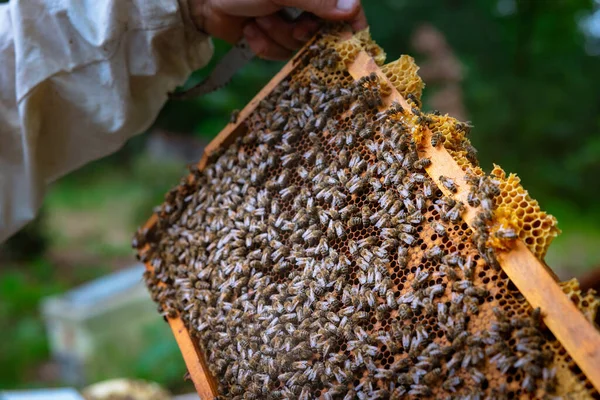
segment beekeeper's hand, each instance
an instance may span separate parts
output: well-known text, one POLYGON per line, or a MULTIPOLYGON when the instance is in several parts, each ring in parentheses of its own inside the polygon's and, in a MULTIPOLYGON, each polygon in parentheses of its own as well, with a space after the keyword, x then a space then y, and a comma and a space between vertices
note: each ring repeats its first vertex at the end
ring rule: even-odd
POLYGON ((262 58, 279 60, 288 58, 292 53, 311 37, 318 28, 318 22, 309 15, 303 15, 295 22, 287 22, 275 13, 283 7, 295 7, 309 12, 321 18, 329 20, 344 20, 349 22, 355 31, 368 27, 364 12, 359 0, 189 0, 190 13, 198 28, 215 37, 223 39, 231 43, 237 42, 242 36, 246 38, 252 50, 262 58))

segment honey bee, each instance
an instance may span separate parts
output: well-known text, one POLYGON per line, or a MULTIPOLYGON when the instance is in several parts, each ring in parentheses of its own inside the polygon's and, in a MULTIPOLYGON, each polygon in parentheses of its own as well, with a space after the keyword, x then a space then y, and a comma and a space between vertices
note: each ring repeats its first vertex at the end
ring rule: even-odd
POLYGON ((418 160, 413 164, 413 168, 417 170, 421 170, 426 168, 431 165, 431 160, 428 158, 422 158, 418 160))
POLYGON ((406 221, 410 223, 411 224, 417 225, 421 223, 424 219, 424 217, 420 210, 417 210, 411 214, 407 216, 406 221))
POLYGON ((231 115, 230 116, 230 123, 236 123, 239 117, 240 111, 236 109, 237 110, 232 111, 231 115))
POLYGON ((493 198, 494 197, 499 195, 500 193, 499 181, 491 179, 488 177, 482 179, 480 182, 479 187, 481 191, 485 196, 493 198))
POLYGON ((458 222, 460 219, 465 210, 464 204, 463 203, 459 201, 454 204, 454 205, 445 215, 446 218, 453 222, 458 222))
POLYGON ((535 328, 526 326, 521 328, 517 330, 516 334, 515 334, 517 338, 523 338, 536 335, 539 331, 535 328))
POLYGON ((423 182, 423 194, 425 198, 430 199, 434 197, 434 193, 435 193, 432 183, 428 179, 423 182))
POLYGON ((298 191, 298 187, 294 185, 292 185, 287 187, 280 190, 279 192, 283 200, 288 200, 293 197, 295 196, 298 191))
POLYGON ((535 392, 536 388, 535 380, 531 375, 527 374, 526 373, 521 385, 522 388, 529 393, 531 393, 535 392))
POLYGON ((506 239, 513 240, 518 239, 518 235, 514 229, 501 226, 501 227, 497 229, 494 233, 494 237, 495 236, 500 239, 506 239))
MULTIPOLYGON (((420 101, 413 93, 409 93, 406 95, 406 99, 408 103, 413 105, 413 108, 417 108, 417 112, 421 105, 420 101)), ((420 111, 417 113, 420 114, 420 111)))
POLYGON ((453 180, 445 176, 441 175, 439 177, 440 182, 445 188, 454 193, 458 190, 457 189, 456 185, 453 180))
POLYGON ((428 397, 433 393, 429 387, 429 386, 424 385, 420 384, 412 384, 409 391, 408 392, 409 395, 416 396, 417 398, 428 397))
POLYGON ((440 267, 439 272, 438 271, 439 276, 446 276, 451 280, 455 281, 459 279, 458 275, 454 269, 444 264, 443 263, 440 267))
POLYGON ((497 307, 493 307, 492 310, 498 321, 503 322, 508 322, 509 320, 504 311, 501 309, 497 307))
POLYGON ((423 378, 423 382, 428 385, 433 385, 441 378, 442 374, 442 370, 438 367, 433 369, 429 372, 424 375, 423 378))
POLYGON ((350 254, 354 256, 358 254, 359 249, 358 246, 354 240, 350 239, 347 243, 350 254))
POLYGON ((452 287, 454 291, 460 292, 464 292, 467 288, 472 288, 474 284, 470 281, 466 280, 461 280, 459 281, 453 282, 453 283, 452 287))
MULTIPOLYGON (((455 351, 451 358, 446 365, 449 370, 451 370, 460 365, 465 355, 465 352, 461 350, 456 350, 458 351, 455 351)), ((458 346, 455 346, 454 342, 453 340, 452 348, 456 349, 462 347, 462 343, 458 343, 462 340, 460 339, 456 342, 458 346)))
POLYGON ((432 221, 430 224, 436 234, 443 237, 447 235, 446 229, 443 224, 440 223, 435 221, 432 221))
POLYGON ((372 127, 371 126, 367 126, 359 131, 358 136, 363 139, 368 139, 372 137, 374 133, 374 131, 372 127))
POLYGON ((489 197, 480 197, 480 204, 482 208, 482 211, 486 213, 492 213, 494 208, 494 204, 493 200, 489 197))
POLYGON ((425 294, 430 297, 431 300, 432 298, 441 295, 444 293, 445 287, 441 284, 436 284, 427 288, 425 294))
POLYGON ((466 295, 463 302, 466 308, 471 314, 475 314, 475 315, 479 313, 479 301, 475 297, 466 295))
POLYGON ((351 179, 347 182, 346 187, 351 194, 353 194, 361 191, 367 187, 368 185, 368 180, 363 177, 356 175, 351 179))
POLYGON ((475 187, 472 186, 469 191, 467 197, 467 202, 470 206, 474 207, 478 207, 481 203, 479 196, 475 187))
POLYGON ((414 181, 412 182, 423 183, 428 179, 423 174, 419 173, 415 173, 411 175, 409 179, 409 182, 414 181))
POLYGON ((440 260, 441 260, 444 255, 443 251, 440 247, 436 245, 430 249, 425 252, 425 257, 429 259, 440 260))
MULTIPOLYGON (((391 215, 397 216, 399 212, 401 212, 403 204, 400 200, 395 200, 391 205, 388 210, 388 213, 391 215)), ((394 223, 393 220, 392 223, 394 223)))
POLYGON ((457 387, 458 387, 463 383, 462 379, 458 376, 454 375, 447 378, 442 384, 442 388, 447 391, 454 393, 457 391, 457 387))
POLYGON ((483 298, 488 296, 489 295, 489 291, 483 288, 471 286, 465 288, 464 292, 466 295, 479 298, 483 298))
POLYGON ((475 368, 470 368, 471 377, 475 383, 481 387, 487 383, 487 379, 483 373, 477 369, 475 368))
POLYGON ((351 217, 348 221, 348 227, 351 228, 362 225, 362 219, 359 217, 351 217))
POLYGON ((501 321, 493 321, 491 327, 492 331, 495 331, 504 334, 509 333, 512 331, 512 327, 510 323, 501 321))
POLYGON ((403 232, 401 232, 398 237, 400 240, 410 246, 416 241, 415 237, 407 233, 403 232))
POLYGON ((397 262, 401 269, 406 268, 409 259, 408 256, 408 250, 406 247, 400 246, 399 245, 397 253, 398 252, 397 262))
POLYGON ((354 313, 351 317, 352 321, 357 322, 362 321, 368 319, 368 313, 363 311, 361 311, 354 313))
POLYGON ((541 307, 537 307, 532 310, 530 317, 532 324, 535 328, 540 328, 542 317, 541 307))
POLYGON ((413 281, 411 285, 414 289, 418 289, 419 287, 423 286, 425 282, 426 282, 430 275, 430 273, 426 270, 421 270, 419 267, 415 273, 415 275, 413 281))

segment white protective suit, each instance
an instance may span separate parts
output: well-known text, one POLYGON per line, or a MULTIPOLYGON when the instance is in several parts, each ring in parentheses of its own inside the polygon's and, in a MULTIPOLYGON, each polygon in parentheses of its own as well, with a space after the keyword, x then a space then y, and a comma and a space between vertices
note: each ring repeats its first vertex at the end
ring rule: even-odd
POLYGON ((40 206, 47 186, 58 178, 92 160, 99 158, 119 149, 128 138, 149 128, 167 98, 167 93, 183 83, 192 71, 206 65, 212 54, 212 44, 208 37, 196 29, 189 16, 186 0, 12 0, 7 4, 0 4, 0 242, 31 220, 40 206))

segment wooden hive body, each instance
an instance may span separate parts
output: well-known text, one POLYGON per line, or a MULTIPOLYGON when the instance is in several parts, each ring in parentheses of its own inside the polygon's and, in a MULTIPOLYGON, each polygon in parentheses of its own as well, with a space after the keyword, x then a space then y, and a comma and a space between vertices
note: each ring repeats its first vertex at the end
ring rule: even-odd
MULTIPOLYGON (((352 87, 355 81, 370 82, 366 77, 375 74, 382 101, 378 106, 364 111, 364 116, 373 126, 373 143, 384 140, 383 124, 376 121, 387 110, 400 105, 403 111, 389 115, 409 127, 416 154, 431 161, 422 172, 434 186, 435 194, 426 199, 422 211, 425 223, 415 225, 416 246, 408 246, 406 266, 400 265, 395 254, 387 265, 394 303, 413 291, 442 286, 441 294, 427 295, 433 305, 450 305, 455 297, 452 280, 440 273, 441 261, 424 255, 438 247, 446 255, 458 252, 463 259, 475 261, 470 285, 486 291, 477 304, 464 309, 468 317, 465 330, 473 337, 483 337, 503 322, 493 308, 502 309, 507 318, 528 318, 534 308, 540 308, 543 321, 538 332, 543 341, 538 349, 552 352, 553 358, 545 364, 546 369, 556 368, 556 391, 547 394, 571 395, 578 398, 596 396, 600 383, 600 335, 588 319, 593 319, 598 304, 592 293, 584 296, 574 283, 558 284, 555 277, 542 260, 552 238, 557 234, 556 221, 541 211, 512 175, 508 177, 497 167, 492 173, 500 192, 494 199, 494 215, 485 225, 486 235, 484 245, 493 249, 501 270, 493 267, 478 251, 475 232, 481 229, 481 208, 470 205, 471 179, 485 175, 468 153, 468 142, 464 137, 465 127, 450 117, 430 115, 423 119, 417 104, 422 86, 412 59, 404 56, 396 62, 383 65, 385 55, 364 33, 354 36, 342 31, 325 35, 306 45, 240 113, 236 122, 228 125, 207 148, 195 171, 174 190, 160 212, 152 217, 140 232, 137 248, 148 267, 147 279, 157 300, 166 306, 168 320, 180 347, 192 379, 202 399, 217 396, 219 386, 209 369, 227 371, 227 365, 219 367, 205 361, 204 353, 211 345, 202 332, 190 331, 190 318, 169 303, 177 291, 170 268, 166 264, 162 242, 164 233, 182 217, 172 218, 175 199, 181 201, 199 189, 198 182, 203 172, 233 148, 240 154, 251 155, 258 151, 256 142, 237 140, 249 132, 258 132, 265 118, 257 111, 282 84, 299 82, 308 87, 312 79, 321 81, 330 86, 352 87), (443 221, 435 201, 445 197, 464 203, 458 221, 443 221), (324 49, 334 49, 336 62, 329 67, 315 48, 322 53, 324 49), (517 233, 519 239, 504 239, 500 233, 508 228, 517 233), (418 274, 428 274, 427 284, 422 287, 414 283, 418 274), (434 228, 438 222, 446 227, 447 233, 439 234, 434 228), (441 137, 444 144, 432 145, 432 137, 441 137), (451 179, 456 188, 444 184, 442 176, 451 179)), ((506 373, 490 360, 495 355, 491 352, 477 363, 485 376, 485 384, 476 381, 470 367, 451 372, 462 381, 457 393, 464 395, 478 386, 485 395, 500 395, 505 384, 507 397, 543 396, 547 389, 539 376, 533 393, 525 391, 527 371, 512 367, 506 373)), ((378 312, 375 307, 368 308, 368 318, 358 324, 370 335, 377 336, 377 332, 393 332, 399 326, 415 331, 419 325, 427 326, 432 339, 427 340, 441 347, 452 347, 455 336, 439 325, 438 309, 426 311, 426 307, 417 306, 409 318, 401 318, 398 307, 378 312)), ((330 239, 329 244, 338 253, 353 258, 349 243, 380 235, 381 227, 374 222, 354 227, 348 220, 343 237, 330 239)), ((317 140, 329 164, 341 158, 332 133, 321 127, 312 138, 305 135, 292 144, 305 154, 317 140)), ((387 371, 403 359, 417 361, 416 355, 399 346, 374 342, 378 349, 373 364, 387 371)), ((339 131, 351 131, 356 114, 348 106, 329 117, 339 122, 339 131)), ((357 133, 351 148, 373 165, 379 158, 370 155, 366 140, 357 133)), ((366 278, 354 259, 343 284, 358 287, 366 278)), ((369 204, 369 189, 348 194, 348 201, 359 209, 369 204)), ((356 359, 356 350, 339 338, 332 351, 351 359, 356 359)), ((506 334, 506 344, 517 354, 524 355, 516 349, 517 328, 506 334)), ((269 169, 262 185, 280 175, 286 167, 277 165, 269 169)), ((281 138, 275 138, 272 144, 261 142, 281 160, 281 138)), ((310 395, 325 396, 334 388, 321 381, 310 395)), ((452 353, 439 362, 439 372, 447 380, 452 353)), ((453 393, 440 387, 445 380, 439 380, 428 395, 440 397, 453 393)), ((265 272, 275 282, 286 283, 288 271, 265 272)), ((278 194, 273 194, 286 212, 294 207, 278 194)), ((293 174, 287 186, 302 186, 302 179, 293 174)), ((221 381, 221 394, 227 397, 234 396, 226 384, 221 381)), ((407 391, 406 397, 421 398, 426 394, 407 391)), ((377 305, 386 303, 386 293, 376 297, 377 305)), ((385 386, 380 378, 374 379, 376 389, 385 386)), ((344 385, 357 386, 368 377, 344 385)), ((323 356, 317 355, 310 363, 320 362, 323 356)), ((365 377, 369 376, 369 368, 361 367, 365 377)), ((424 192, 422 182, 417 183, 419 193, 424 192)), ((483 344, 480 349, 485 352, 491 345, 483 344)), ((218 358, 214 350, 208 357, 218 358)))

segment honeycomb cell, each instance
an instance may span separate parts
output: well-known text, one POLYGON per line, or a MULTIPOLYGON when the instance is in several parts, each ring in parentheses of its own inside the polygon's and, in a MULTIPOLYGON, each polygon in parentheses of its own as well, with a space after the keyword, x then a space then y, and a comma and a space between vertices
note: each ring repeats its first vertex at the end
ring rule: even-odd
POLYGON ((600 303, 600 299, 596 295, 595 290, 589 290, 584 294, 579 287, 579 282, 574 277, 573 279, 559 283, 565 293, 582 312, 590 322, 594 323, 600 303))

